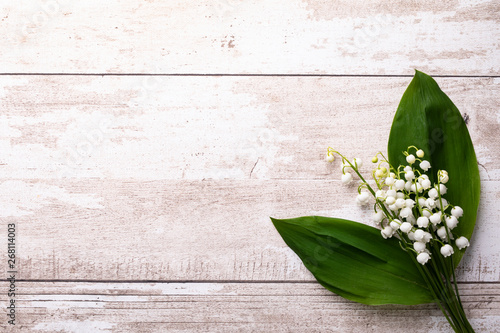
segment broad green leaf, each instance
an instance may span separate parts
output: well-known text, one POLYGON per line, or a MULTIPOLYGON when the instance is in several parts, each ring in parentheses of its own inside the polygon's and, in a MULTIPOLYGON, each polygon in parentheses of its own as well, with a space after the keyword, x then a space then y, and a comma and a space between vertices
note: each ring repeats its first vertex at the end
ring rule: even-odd
POLYGON ((329 290, 349 300, 371 305, 390 304, 400 304, 411 305, 432 302, 432 297, 416 266, 408 253, 402 250, 397 239, 383 239, 378 229, 359 223, 342 219, 312 216, 284 220, 272 219, 274 225, 288 246, 298 255, 305 265, 313 274, 320 284, 329 290))
MULTIPOLYGON (((459 219, 459 225, 453 230, 454 234, 471 238, 476 220, 480 194, 480 181, 477 161, 473 146, 465 123, 458 109, 432 78, 417 70, 415 76, 406 90, 401 100, 394 118, 388 142, 388 157, 391 164, 396 167, 401 164, 406 164, 405 158, 402 153, 409 145, 414 145, 424 150, 425 157, 431 164, 429 175, 433 183, 437 176, 437 170, 446 170, 449 174, 448 190, 444 197, 452 204, 462 207, 464 211, 463 217, 459 219)), ((460 251, 455 248, 454 263, 456 268, 462 257, 465 250, 460 251)))

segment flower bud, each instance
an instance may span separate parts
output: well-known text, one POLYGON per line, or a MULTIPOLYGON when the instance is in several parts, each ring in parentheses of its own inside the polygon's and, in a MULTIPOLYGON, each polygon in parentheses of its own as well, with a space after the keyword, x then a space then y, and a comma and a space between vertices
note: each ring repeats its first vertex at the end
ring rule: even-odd
POLYGON ((412 227, 413 227, 411 223, 407 222, 405 222, 401 224, 400 229, 402 232, 407 233, 410 231, 411 231, 412 227))
POLYGON ((421 242, 418 241, 413 244, 413 248, 419 253, 423 252, 426 248, 426 244, 422 242, 421 242))
POLYGON ((463 216, 463 209, 461 207, 457 206, 456 206, 451 209, 451 214, 457 218, 461 218, 459 217, 463 216))
POLYGON ((425 160, 421 162, 419 166, 420 166, 420 168, 426 172, 430 168, 431 168, 430 162, 429 162, 426 160, 425 160))
POLYGON ((445 184, 448 182, 449 178, 447 171, 443 170, 440 170, 438 173, 439 181, 440 183, 445 184))
POLYGON ((427 263, 430 258, 430 255, 428 253, 424 252, 418 254, 417 259, 418 262, 423 265, 427 263))
POLYGON ((372 163, 377 163, 378 161, 378 157, 376 156, 372 158, 372 163))
POLYGON ((333 153, 329 152, 326 155, 326 161, 331 163, 332 162, 333 162, 335 158, 333 153))
POLYGON ((468 239, 466 237, 462 236, 455 241, 456 247, 460 250, 464 248, 469 246, 470 245, 468 239))
POLYGON ((362 160, 359 158, 354 158, 352 162, 353 165, 357 168, 361 168, 362 166, 362 160))
POLYGON ((416 153, 417 157, 422 158, 424 157, 424 151, 421 149, 419 149, 416 153))
POLYGON ((352 176, 351 174, 347 172, 348 173, 343 174, 341 178, 343 184, 347 184, 351 182, 352 180, 352 176))
POLYGON ((427 217, 423 216, 422 216, 417 219, 417 225, 422 228, 427 228, 429 224, 429 219, 427 217))
POLYGON ((410 154, 411 155, 406 156, 406 159, 407 163, 412 164, 414 163, 416 159, 414 155, 410 154))
POLYGON ((447 244, 443 245, 440 250, 441 254, 445 257, 447 257, 453 254, 454 252, 453 247, 451 245, 447 244))

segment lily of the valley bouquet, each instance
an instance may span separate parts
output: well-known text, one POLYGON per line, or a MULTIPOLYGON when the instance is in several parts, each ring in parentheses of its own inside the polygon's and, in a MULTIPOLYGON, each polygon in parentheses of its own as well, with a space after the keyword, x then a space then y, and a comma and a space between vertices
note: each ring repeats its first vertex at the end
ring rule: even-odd
POLYGON ((464 120, 456 107, 430 76, 417 71, 401 100, 390 131, 387 156, 379 151, 371 161, 374 167, 369 179, 360 172, 362 161, 358 158, 351 159, 330 147, 327 152, 327 161, 339 164, 342 183, 359 182, 356 200, 359 204, 373 207, 373 226, 337 218, 310 216, 284 220, 272 219, 276 228, 290 248, 295 251, 320 284, 331 291, 350 300, 370 305, 393 304, 411 305, 434 302, 438 305, 455 332, 474 332, 467 318, 459 296, 455 270, 468 246, 476 220, 480 191, 479 173, 474 149, 464 120))

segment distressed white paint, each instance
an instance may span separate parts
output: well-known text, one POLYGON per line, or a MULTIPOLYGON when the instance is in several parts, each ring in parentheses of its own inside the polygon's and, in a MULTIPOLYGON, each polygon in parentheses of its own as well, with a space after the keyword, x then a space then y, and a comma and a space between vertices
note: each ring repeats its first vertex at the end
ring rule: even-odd
POLYGON ((72 73, 203 73, 366 74, 411 74, 413 68, 419 68, 432 74, 479 75, 499 74, 498 16, 499 6, 498 1, 450 1, 446 2, 424 1, 413 2, 396 1, 389 4, 385 1, 344 1, 333 3, 317 0, 269 0, 242 1, 212 0, 200 2, 172 1, 108 1, 104 3, 96 0, 81 2, 65 0, 3 2, 0 23, 2 52, 1 72, 72 73))

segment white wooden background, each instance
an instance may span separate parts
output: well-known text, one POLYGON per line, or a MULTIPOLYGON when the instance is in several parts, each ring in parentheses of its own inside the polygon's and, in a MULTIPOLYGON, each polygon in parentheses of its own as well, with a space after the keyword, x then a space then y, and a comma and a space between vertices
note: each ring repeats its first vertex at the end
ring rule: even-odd
POLYGON ((2 281, 0 330, 26 332, 281 332, 452 332, 435 305, 370 307, 347 301, 321 288, 273 228, 268 216, 282 218, 314 214, 368 221, 369 213, 354 205, 354 189, 340 186, 338 166, 325 164, 324 155, 327 145, 368 161, 376 151, 385 150, 392 117, 415 68, 433 75, 465 116, 478 157, 482 182, 482 200, 472 245, 458 271, 466 311, 477 332, 499 332, 500 322, 500 207, 500 137, 500 3, 496 0, 412 1, 356 0, 335 1, 311 0, 247 0, 171 1, 149 0, 74 1, 70 0, 0 1, 0 270, 7 274, 7 223, 16 222, 19 265, 17 326, 6 324, 7 283, 2 281))

